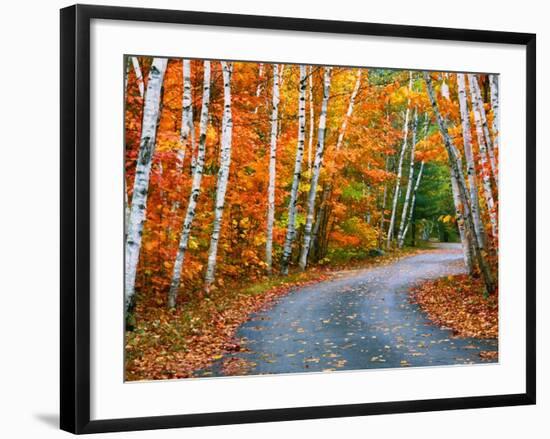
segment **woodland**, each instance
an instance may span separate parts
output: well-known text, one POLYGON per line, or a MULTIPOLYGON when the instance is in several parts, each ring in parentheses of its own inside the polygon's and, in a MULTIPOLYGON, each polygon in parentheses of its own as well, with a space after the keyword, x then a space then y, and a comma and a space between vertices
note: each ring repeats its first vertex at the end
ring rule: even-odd
MULTIPOLYGON (((434 296, 445 289, 466 291, 469 300, 480 304, 472 313, 490 307, 494 319, 498 290, 498 180, 499 120, 498 74, 443 72, 130 56, 125 59, 125 246, 126 379, 184 378, 236 346, 232 336, 249 314, 295 286, 323 280, 332 270, 360 266, 428 248, 431 242, 460 242, 465 274, 448 280, 444 287, 427 286, 434 296)), ((431 299, 425 311, 437 321, 455 305, 431 299)), ((469 335, 497 336, 494 330, 475 330, 475 323, 462 331, 469 335)), ((459 296, 448 294, 454 304, 459 296)))

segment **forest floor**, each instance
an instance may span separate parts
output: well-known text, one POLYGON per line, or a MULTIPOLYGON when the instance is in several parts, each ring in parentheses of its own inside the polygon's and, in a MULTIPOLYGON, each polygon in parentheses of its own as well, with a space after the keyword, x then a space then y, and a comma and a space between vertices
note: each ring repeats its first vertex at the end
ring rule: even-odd
POLYGON ((213 291, 210 296, 190 301, 172 312, 163 307, 138 311, 137 326, 126 337, 126 380, 146 380, 179 378, 195 376, 217 376, 438 365, 479 363, 498 361, 498 300, 494 297, 483 299, 478 281, 465 277, 460 246, 455 244, 436 244, 434 249, 408 249, 359 262, 351 266, 317 268, 283 277, 276 276, 239 288, 224 288, 213 291))
POLYGON ((380 256, 333 265, 321 266, 314 266, 305 272, 294 272, 286 276, 275 275, 246 285, 228 285, 224 288, 215 288, 208 297, 194 297, 181 305, 175 310, 169 310, 164 306, 153 307, 138 303, 135 310, 135 330, 126 332, 125 360, 126 364, 126 381, 150 380, 191 377, 196 370, 202 370, 229 353, 247 349, 241 343, 236 333, 240 326, 246 323, 253 314, 268 309, 276 303, 278 299, 305 286, 309 286, 362 269, 392 264, 402 258, 427 251, 425 244, 418 247, 392 251, 380 256))
POLYGON ((240 347, 239 352, 229 352, 217 359, 212 365, 197 372, 194 376, 218 376, 325 371, 482 363, 497 361, 497 338, 460 337, 456 331, 435 325, 410 297, 410 288, 427 280, 463 274, 464 270, 460 244, 437 244, 437 248, 400 259, 391 263, 372 268, 339 272, 331 279, 312 285, 303 286, 278 299, 275 305, 253 314, 249 320, 239 328, 236 334, 240 347))

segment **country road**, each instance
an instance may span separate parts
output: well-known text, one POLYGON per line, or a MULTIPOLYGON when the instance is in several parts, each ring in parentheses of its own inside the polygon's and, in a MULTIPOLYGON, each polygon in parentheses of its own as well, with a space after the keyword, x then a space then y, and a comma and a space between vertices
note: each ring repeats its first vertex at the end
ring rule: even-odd
POLYGON ((334 279, 297 289, 280 299, 274 306, 251 316, 250 320, 240 327, 236 335, 244 349, 239 352, 226 354, 209 368, 197 372, 196 376, 246 375, 383 368, 481 363, 480 351, 498 350, 497 339, 486 340, 454 338, 451 331, 434 326, 416 304, 410 304, 408 290, 420 281, 463 272, 464 266, 459 244, 440 244, 432 250, 404 258, 392 263, 372 268, 338 273, 334 279))

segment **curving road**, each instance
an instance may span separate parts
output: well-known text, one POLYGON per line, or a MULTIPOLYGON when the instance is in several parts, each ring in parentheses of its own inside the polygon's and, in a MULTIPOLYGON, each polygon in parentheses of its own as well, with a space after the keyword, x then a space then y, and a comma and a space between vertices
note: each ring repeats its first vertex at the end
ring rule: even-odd
POLYGON ((335 279, 300 288, 283 297, 269 309, 255 314, 236 332, 243 348, 240 352, 226 354, 209 368, 198 372, 196 376, 246 375, 377 368, 463 364, 487 362, 480 359, 479 352, 498 350, 497 339, 487 340, 454 338, 451 331, 434 326, 418 306, 409 302, 408 290, 419 281, 464 272, 460 244, 439 244, 434 250, 405 258, 393 263, 373 268, 339 273, 335 279))

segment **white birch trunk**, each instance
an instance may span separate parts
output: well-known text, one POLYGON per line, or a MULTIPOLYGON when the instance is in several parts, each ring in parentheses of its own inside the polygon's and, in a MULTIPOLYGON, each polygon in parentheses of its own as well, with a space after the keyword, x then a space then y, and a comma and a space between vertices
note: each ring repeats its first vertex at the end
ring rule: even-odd
POLYGON ((136 172, 125 246, 125 311, 128 312, 132 304, 135 292, 135 282, 142 238, 143 225, 145 221, 148 190, 150 174, 156 142, 157 126, 160 115, 161 93, 163 80, 167 64, 167 58, 155 58, 150 69, 147 90, 144 102, 142 128, 139 153, 136 168, 136 172))
POLYGON ((197 202, 200 194, 206 146, 206 136, 209 118, 208 119, 210 99, 210 78, 211 74, 210 61, 204 61, 204 77, 203 92, 199 132, 199 141, 195 167, 193 177, 191 191, 183 224, 178 249, 175 260, 168 299, 168 305, 171 309, 176 306, 177 295, 180 285, 181 273, 190 236, 193 221, 194 221, 197 202))
MULTIPOLYGON (((126 177, 124 179, 124 202, 125 210, 124 227, 125 239, 126 239, 128 223, 130 214, 130 208, 129 204, 127 188, 126 177)), ((125 104, 126 106, 127 99, 128 77, 130 66, 130 62, 131 62, 130 58, 126 58, 126 68, 124 81, 124 96, 125 104)))
POLYGON ((476 130, 476 136, 478 141, 480 164, 480 172, 484 191, 483 191, 489 216, 492 238, 496 238, 498 231, 497 217, 493 195, 490 174, 488 168, 490 166, 488 162, 486 146, 482 128, 481 116, 475 107, 473 111, 476 130))
POLYGON ((190 60, 185 59, 182 61, 183 65, 183 86, 182 109, 181 127, 180 136, 181 147, 178 151, 177 157, 178 163, 178 168, 182 171, 189 140, 191 143, 191 151, 194 151, 195 136, 193 120, 192 92, 191 79, 191 64, 190 60))
MULTIPOLYGON (((384 184, 382 203, 380 217, 379 231, 378 240, 378 246, 381 250, 383 239, 384 228, 385 216, 385 212, 387 200, 387 193, 388 185, 386 180, 384 184)), ((389 157, 386 157, 385 162, 385 171, 387 172, 389 168, 389 157)))
MULTIPOLYGON (((434 92, 430 75, 428 72, 423 72, 423 74, 427 88, 430 101, 437 120, 440 132, 443 138, 448 157, 451 173, 456 180, 458 188, 459 200, 457 215, 463 215, 465 228, 465 237, 469 240, 469 244, 474 247, 474 253, 483 276, 486 289, 491 294, 495 288, 495 284, 493 279, 493 275, 483 253, 479 247, 479 241, 476 235, 470 212, 468 191, 462 168, 461 158, 449 135, 446 122, 441 115, 434 92)), ((468 241, 463 244, 468 245, 468 241)))
POLYGON ((499 90, 499 75, 493 74, 489 76, 490 87, 491 101, 491 106, 493 114, 492 129, 495 141, 494 142, 495 151, 497 149, 499 144, 500 120, 499 90))
POLYGON ((450 99, 450 95, 449 88, 447 83, 447 79, 448 77, 447 73, 443 73, 442 76, 443 76, 443 80, 442 82, 440 91, 442 96, 446 99, 448 100, 450 99))
POLYGON ((233 127, 231 104, 231 88, 232 64, 227 62, 221 62, 223 75, 224 93, 224 110, 222 122, 221 150, 220 155, 220 166, 217 183, 213 230, 212 232, 208 257, 208 263, 205 278, 205 289, 207 293, 214 280, 218 245, 220 238, 225 199, 231 161, 232 141, 232 125, 233 127))
MULTIPOLYGON (((386 247, 390 249, 393 235, 393 231, 395 224, 397 205, 399 197, 402 172, 402 167, 405 151, 407 147, 408 135, 410 108, 409 109, 410 100, 408 97, 403 130, 403 140, 398 163, 397 166, 396 182, 395 187, 392 205, 389 228, 388 229, 386 247)), ((409 74, 409 93, 412 88, 412 71, 409 74)))
POLYGON ((362 69, 358 69, 357 74, 356 81, 352 92, 347 110, 342 123, 336 145, 336 151, 340 150, 343 143, 344 136, 347 128, 348 122, 353 112, 356 97, 358 93, 360 87, 361 81, 362 69))
POLYGON ((306 221, 304 231, 304 239, 300 256, 299 264, 301 269, 304 270, 307 264, 307 260, 312 236, 312 230, 315 208, 315 202, 317 191, 318 181, 322 164, 324 152, 324 145, 326 126, 327 112, 331 81, 331 67, 325 67, 324 78, 324 90, 321 111, 319 118, 318 135, 315 157, 312 172, 308 197, 306 221))
MULTIPOLYGON (((260 96, 262 89, 262 79, 264 67, 264 63, 259 63, 258 74, 258 82, 255 95, 258 98, 260 96)), ((255 115, 258 111, 259 106, 257 104, 254 110, 255 115)))
POLYGON ((467 176, 468 178, 472 217, 476 234, 478 238, 480 248, 485 250, 485 231, 481 219, 479 203, 477 180, 474 155, 473 153, 469 112, 464 73, 457 73, 458 94, 462 129, 467 176))
POLYGON ((296 212, 296 206, 298 195, 298 191, 301 175, 301 170, 303 158, 305 138, 306 110, 306 67, 300 64, 300 83, 298 111, 299 118, 297 147, 293 177, 293 181, 290 195, 290 199, 288 209, 288 220, 287 229, 281 264, 281 273, 284 275, 288 274, 288 268, 292 251, 292 247, 295 237, 296 232, 295 228, 296 212))
POLYGON ((142 74, 141 68, 137 57, 133 56, 132 58, 131 56, 132 63, 137 81, 140 95, 143 99, 144 96, 144 80, 142 74))
POLYGON ((415 206, 416 196, 422 176, 424 168, 424 161, 422 161, 420 167, 412 193, 411 203, 408 215, 407 223, 406 224, 402 235, 403 243, 407 234, 409 226, 411 224, 415 206))
POLYGON ((311 170, 312 162, 312 151, 314 135, 314 113, 313 90, 313 67, 310 65, 308 77, 309 83, 309 114, 310 118, 309 123, 308 153, 308 170, 311 170))
POLYGON ((476 74, 468 74, 468 77, 473 107, 479 114, 488 155, 489 157, 491 169, 495 182, 498 188, 498 170, 494 153, 493 144, 487 121, 486 113, 484 107, 476 74))
POLYGON ((412 136, 408 180, 406 192, 403 207, 400 225, 397 237, 398 241, 398 248, 402 248, 404 243, 405 235, 405 224, 407 219, 407 215, 409 206, 409 202, 411 195, 413 185, 414 173, 414 164, 416 141, 418 118, 417 110, 415 108, 412 136))
MULTIPOLYGON (((306 260, 305 264, 307 265, 307 257, 316 242, 321 221, 324 215, 324 211, 327 207, 328 200, 332 192, 332 182, 333 172, 330 173, 328 185, 324 188, 319 207, 319 211, 317 215, 317 219, 314 223, 312 233, 309 239, 309 247, 307 251, 306 260)), ((353 112, 356 97, 360 87, 362 71, 358 68, 356 81, 351 95, 347 110, 343 118, 336 144, 335 149, 337 152, 341 149, 348 122, 353 112)))
POLYGON ((463 250, 464 263, 469 274, 473 274, 473 264, 471 251, 472 245, 471 247, 470 239, 465 229, 465 222, 461 200, 457 180, 454 172, 451 169, 450 179, 451 177, 451 186, 456 216, 457 224, 463 250))
POLYGON ((268 274, 272 272, 272 268, 273 227, 275 214, 275 193, 276 171, 277 138, 278 132, 278 118, 279 96, 279 64, 273 64, 273 82, 272 103, 271 126, 270 158, 269 165, 268 201, 267 225, 266 242, 266 262, 268 274))

